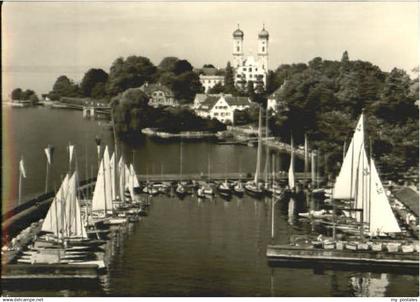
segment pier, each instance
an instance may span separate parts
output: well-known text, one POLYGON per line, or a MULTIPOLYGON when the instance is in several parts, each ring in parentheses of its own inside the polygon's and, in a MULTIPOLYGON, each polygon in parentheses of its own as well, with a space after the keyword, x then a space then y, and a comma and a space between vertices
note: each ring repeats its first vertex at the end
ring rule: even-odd
MULTIPOLYGON (((194 180, 199 181, 219 181, 227 179, 230 180, 240 180, 245 181, 254 179, 254 173, 248 173, 232 172, 230 173, 212 173, 210 175, 206 173, 195 173, 181 174, 148 174, 150 175, 141 174, 137 175, 139 181, 150 181, 154 182, 167 181, 190 181, 194 180)), ((302 181, 307 181, 311 179, 310 173, 299 172, 295 173, 295 179, 302 181)), ((275 180, 284 181, 288 180, 288 174, 285 172, 280 172, 275 174, 275 180)), ((272 180, 272 174, 267 175, 269 180, 272 180)), ((323 180, 323 177, 319 177, 318 182, 323 180)), ((262 173, 260 178, 264 178, 262 173)))

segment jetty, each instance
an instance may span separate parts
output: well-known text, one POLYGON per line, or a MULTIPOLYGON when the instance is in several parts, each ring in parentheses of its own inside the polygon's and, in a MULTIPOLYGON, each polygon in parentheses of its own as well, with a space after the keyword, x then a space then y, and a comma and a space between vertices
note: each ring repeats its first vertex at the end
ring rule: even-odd
MULTIPOLYGON (((212 172, 210 176, 208 173, 183 173, 182 175, 178 174, 137 174, 139 181, 145 181, 158 182, 165 181, 169 182, 176 181, 198 181, 203 180, 210 181, 233 180, 240 180, 245 181, 254 179, 254 173, 242 173, 238 172, 224 173, 216 173, 212 172)), ((295 174, 295 178, 300 181, 306 181, 311 179, 310 173, 296 172, 295 174)), ((275 180, 282 181, 286 181, 288 177, 287 172, 280 172, 275 175, 275 180)), ((319 177, 318 182, 323 180, 325 177, 319 177)), ((268 179, 272 181, 272 175, 270 174, 268 179)))
POLYGON ((311 247, 306 249, 301 247, 286 245, 268 245, 266 253, 269 263, 275 264, 277 262, 302 263, 306 265, 322 264, 324 265, 360 267, 364 267, 368 266, 377 268, 407 270, 418 272, 419 268, 419 257, 418 253, 410 253, 379 251, 378 252, 362 250, 357 251, 351 250, 331 250, 311 247))

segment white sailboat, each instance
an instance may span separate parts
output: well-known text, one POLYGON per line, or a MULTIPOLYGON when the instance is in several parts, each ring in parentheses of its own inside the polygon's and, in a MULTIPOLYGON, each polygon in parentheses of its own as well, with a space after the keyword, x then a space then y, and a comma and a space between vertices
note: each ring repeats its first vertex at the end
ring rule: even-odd
POLYGON ((66 176, 63 181, 49 209, 41 227, 41 231, 48 233, 58 240, 83 240, 88 238, 87 235, 84 222, 82 218, 80 203, 77 196, 77 174, 75 171, 71 177, 66 176))
POLYGON ((112 204, 111 182, 110 163, 109 156, 107 147, 106 146, 103 157, 100 163, 96 182, 92 200, 92 212, 98 217, 103 218, 112 214, 113 205, 112 204))
POLYGON ((356 180, 359 163, 360 154, 364 145, 364 139, 363 112, 360 118, 355 129, 353 137, 349 146, 346 153, 340 172, 336 180, 333 191, 333 199, 354 199, 356 191, 356 180))
POLYGON ((375 165, 374 161, 371 159, 371 171, 372 171, 370 187, 370 211, 369 232, 371 236, 381 235, 385 233, 397 233, 401 232, 401 230, 390 205, 389 201, 387 197, 375 165))
POLYGON ((333 190, 333 198, 338 199, 351 200, 350 216, 358 222, 363 224, 363 231, 367 231, 369 235, 373 236, 384 235, 388 233, 396 233, 401 232, 397 221, 385 193, 373 159, 368 160, 366 153, 364 141, 363 112, 357 125, 352 139, 344 159, 343 164, 333 190), (356 213, 361 212, 361 214, 356 213))
POLYGON ((258 182, 260 178, 260 164, 261 160, 262 144, 262 108, 260 105, 259 116, 258 137, 257 159, 255 176, 253 181, 250 181, 245 184, 245 189, 247 193, 255 197, 261 197, 264 193, 258 182))

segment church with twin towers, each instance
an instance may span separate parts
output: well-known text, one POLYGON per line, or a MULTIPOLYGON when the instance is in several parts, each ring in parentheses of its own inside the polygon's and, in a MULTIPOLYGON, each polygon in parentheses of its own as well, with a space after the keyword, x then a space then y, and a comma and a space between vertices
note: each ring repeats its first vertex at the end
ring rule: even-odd
POLYGON ((254 83, 254 88, 261 84, 265 87, 268 70, 268 54, 269 34, 264 25, 262 29, 258 34, 257 55, 256 57, 251 55, 245 56, 243 45, 245 36, 243 31, 240 29, 238 24, 238 28, 233 33, 233 53, 232 66, 235 70, 234 77, 234 81, 236 86, 241 89, 246 89, 249 81, 254 83))

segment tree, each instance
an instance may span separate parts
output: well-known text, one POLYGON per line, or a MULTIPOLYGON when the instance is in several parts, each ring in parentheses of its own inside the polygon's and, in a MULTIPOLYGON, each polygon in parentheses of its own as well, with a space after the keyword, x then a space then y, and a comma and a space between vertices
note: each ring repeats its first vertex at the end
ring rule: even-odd
POLYGON ((220 82, 216 84, 213 87, 208 90, 208 93, 211 94, 219 94, 224 92, 224 87, 220 82))
POLYGON ((215 68, 215 66, 211 64, 205 64, 204 63, 203 68, 215 68))
POLYGON ((234 71, 229 61, 225 69, 225 76, 224 80, 225 84, 224 83, 225 88, 225 91, 223 91, 227 94, 238 95, 238 92, 235 86, 234 77, 234 71))
POLYGON ((91 92, 91 97, 95 99, 100 99, 106 97, 106 84, 103 82, 99 82, 97 83, 96 83, 91 92))
POLYGON ((197 74, 191 71, 182 74, 178 76, 173 79, 172 89, 174 93, 176 99, 177 99, 184 103, 191 103, 197 93, 200 93, 204 91, 204 88, 201 83, 197 74))
POLYGON ((186 60, 177 60, 179 61, 175 62, 174 69, 173 71, 175 75, 180 75, 184 73, 191 72, 193 69, 192 65, 186 60))
POLYGON ((101 83, 103 85, 101 85, 97 88, 96 89, 95 94, 98 95, 102 95, 102 91, 99 91, 100 87, 104 87, 105 84, 108 80, 108 75, 104 70, 100 69, 94 69, 92 68, 87 71, 84 76, 80 84, 80 88, 82 93, 85 97, 93 97, 92 92, 96 85, 101 83))
POLYGON ((139 56, 129 56, 126 60, 119 58, 114 61, 110 69, 109 79, 107 88, 107 92, 111 95, 115 95, 128 89, 128 88, 132 88, 139 87, 146 82, 155 82, 157 77, 157 69, 151 62, 148 58, 139 56))
POLYGON ((12 100, 22 100, 22 92, 23 92, 21 88, 17 88, 15 89, 11 92, 11 96, 12 100))
POLYGON ((347 50, 345 50, 342 55, 341 62, 343 64, 347 64, 349 61, 349 56, 347 50))
POLYGON ((53 86, 52 90, 49 94, 51 99, 56 100, 57 100, 62 97, 75 97, 80 96, 79 89, 78 85, 76 84, 66 76, 62 75, 63 76, 59 76, 53 86))
POLYGON ((180 60, 176 57, 166 57, 160 62, 159 66, 159 70, 160 69, 164 71, 170 72, 174 72, 175 68, 175 64, 180 60))
POLYGON ((34 93, 35 94, 30 95, 29 99, 31 102, 31 103, 35 104, 39 102, 39 100, 38 96, 34 93))

